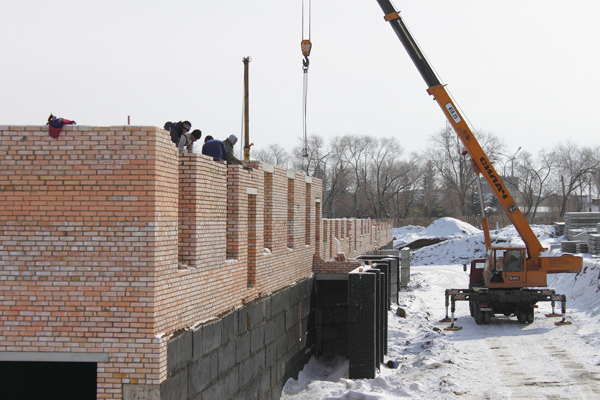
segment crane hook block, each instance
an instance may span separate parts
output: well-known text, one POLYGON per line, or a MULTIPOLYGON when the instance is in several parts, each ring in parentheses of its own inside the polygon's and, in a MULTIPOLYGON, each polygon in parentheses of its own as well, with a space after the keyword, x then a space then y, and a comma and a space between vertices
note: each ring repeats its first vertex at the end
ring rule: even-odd
POLYGON ((310 53, 312 45, 310 40, 302 40, 301 43, 302 54, 306 57, 310 55, 310 53))

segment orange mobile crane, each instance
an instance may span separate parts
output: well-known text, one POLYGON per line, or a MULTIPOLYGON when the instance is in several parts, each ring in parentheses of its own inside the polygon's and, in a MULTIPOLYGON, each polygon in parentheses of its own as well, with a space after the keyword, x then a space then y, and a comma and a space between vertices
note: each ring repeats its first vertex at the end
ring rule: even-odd
MULTIPOLYGON (((515 314, 521 323, 533 322, 533 311, 538 301, 551 301, 554 308, 555 301, 562 301, 562 324, 566 323, 564 319, 566 311, 566 296, 556 295, 552 289, 539 289, 547 286, 546 274, 551 273, 574 273, 582 270, 583 258, 570 255, 559 257, 542 256, 544 249, 488 158, 442 84, 423 55, 400 16, 389 0, 377 0, 385 15, 384 19, 389 22, 415 65, 428 86, 427 92, 432 95, 463 144, 471 159, 475 173, 484 177, 525 244, 525 248, 510 248, 492 247, 486 218, 482 208, 482 223, 484 231, 487 253, 486 258, 473 260, 471 264, 470 284, 468 289, 446 289, 446 320, 452 322, 450 329, 461 329, 454 326, 455 300, 469 301, 472 316, 478 324, 488 324, 492 315, 501 314, 508 316, 515 314), (452 319, 448 318, 448 309, 449 299, 452 305, 452 319)), ((559 316, 553 312, 551 316, 559 316)))

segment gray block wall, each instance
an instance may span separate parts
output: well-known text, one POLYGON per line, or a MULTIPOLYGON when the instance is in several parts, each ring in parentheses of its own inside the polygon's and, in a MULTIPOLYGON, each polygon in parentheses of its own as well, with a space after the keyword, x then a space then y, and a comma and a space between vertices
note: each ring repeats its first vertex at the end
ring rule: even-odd
POLYGON ((314 343, 314 324, 310 319, 313 306, 313 277, 300 282, 289 288, 246 305, 200 327, 194 331, 183 331, 172 338, 167 347, 167 379, 160 385, 160 400, 191 400, 238 399, 277 400, 286 381, 291 377, 295 378, 311 356, 314 343))

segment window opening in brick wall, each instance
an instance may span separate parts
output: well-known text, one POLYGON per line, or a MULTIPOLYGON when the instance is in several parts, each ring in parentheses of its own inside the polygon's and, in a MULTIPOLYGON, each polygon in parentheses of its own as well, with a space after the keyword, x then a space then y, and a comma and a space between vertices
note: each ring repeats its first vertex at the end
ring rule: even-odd
POLYGON ((287 247, 293 250, 294 246, 294 225, 295 221, 294 214, 294 200, 295 202, 294 195, 295 195, 294 190, 294 179, 288 179, 288 194, 287 198, 288 202, 287 219, 287 247))
POLYGON ((329 237, 330 231, 329 224, 328 220, 323 220, 323 257, 322 257, 325 261, 328 257, 328 253, 329 249, 328 250, 327 244, 330 242, 329 237))
MULTIPOLYGON (((227 222, 226 245, 226 259, 232 260, 239 259, 240 255, 239 245, 240 247, 240 229, 239 225, 242 221, 240 219, 240 204, 239 193, 237 196, 234 190, 240 190, 235 187, 228 184, 227 191, 227 222)), ((230 178, 229 172, 227 177, 230 178)))
POLYGON ((264 222, 263 226, 264 246, 265 247, 271 250, 273 249, 273 173, 264 172, 264 222))
POLYGON ((254 287, 256 280, 256 271, 259 247, 258 247, 257 222, 256 224, 257 216, 257 196, 249 194, 248 197, 248 213, 247 230, 248 234, 247 243, 247 287, 254 287))
POLYGON ((321 256, 321 240, 322 242, 321 233, 321 212, 320 203, 316 202, 315 205, 315 254, 321 256))
POLYGON ((305 215, 305 245, 309 246, 311 243, 311 204, 312 206, 311 199, 311 184, 306 182, 306 197, 305 206, 306 210, 305 215))
POLYGON ((347 220, 345 221, 346 225, 346 238, 348 242, 348 250, 351 251, 352 251, 352 241, 350 240, 351 236, 351 234, 352 220, 347 220))
POLYGON ((45 399, 78 400, 96 399, 97 373, 97 364, 89 362, 34 362, 6 361, 0 363, 0 377, 2 377, 1 398, 6 399, 45 399))

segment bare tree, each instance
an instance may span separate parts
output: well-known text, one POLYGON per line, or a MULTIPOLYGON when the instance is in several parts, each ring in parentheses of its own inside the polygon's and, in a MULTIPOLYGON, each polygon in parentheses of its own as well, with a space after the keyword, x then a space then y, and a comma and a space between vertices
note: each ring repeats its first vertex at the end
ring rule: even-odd
POLYGON ((370 175, 366 189, 366 195, 370 203, 376 218, 388 218, 391 216, 388 204, 390 200, 399 190, 399 182, 405 173, 400 161, 403 150, 396 138, 380 138, 377 142, 377 146, 374 150, 369 169, 370 175))
POLYGON ((439 188, 437 182, 437 171, 430 159, 422 169, 421 178, 422 197, 420 201, 422 212, 422 216, 430 218, 439 201, 439 188))
POLYGON ((352 215, 357 218, 362 217, 361 205, 360 201, 364 194, 364 188, 366 187, 367 173, 369 162, 372 157, 373 152, 376 141, 371 136, 365 135, 346 135, 340 139, 344 144, 344 159, 353 176, 352 179, 353 186, 351 189, 353 200, 353 210, 352 215))
POLYGON ((574 143, 570 141, 565 144, 561 143, 554 147, 551 157, 556 164, 555 177, 558 186, 557 191, 561 199, 560 212, 560 217, 564 217, 568 207, 569 201, 574 193, 589 180, 589 178, 600 167, 599 154, 599 147, 593 148, 586 147, 580 148, 574 143))
POLYGON ((401 218, 406 218, 409 214, 416 200, 417 191, 421 184, 421 180, 424 170, 420 156, 416 153, 412 153, 411 158, 407 161, 400 161, 400 174, 399 179, 396 180, 395 193, 393 197, 394 207, 394 217, 401 218))
MULTIPOLYGON (((475 184, 476 180, 476 175, 473 169, 472 163, 466 154, 464 146, 454 131, 447 127, 436 134, 430 136, 431 147, 427 148, 424 153, 425 158, 433 164, 437 169, 442 181, 441 186, 445 188, 448 202, 457 201, 455 213, 457 211, 459 215, 469 215, 469 207, 468 194, 475 184)), ((497 159, 497 155, 504 148, 503 144, 494 134, 483 131, 479 131, 476 136, 482 148, 492 163, 497 159)))
POLYGON ((314 176, 320 179, 319 172, 323 170, 323 165, 329 155, 329 151, 325 147, 325 142, 322 136, 314 134, 308 137, 307 145, 305 149, 302 138, 299 138, 300 144, 294 147, 292 151, 292 159, 293 169, 296 171, 301 172, 308 176, 314 176), (307 156, 305 156, 304 149, 306 152, 307 156))
POLYGON ((271 144, 264 148, 260 148, 253 151, 253 157, 257 160, 265 162, 269 164, 285 168, 289 168, 290 164, 290 157, 286 150, 281 145, 277 144, 271 144))
POLYGON ((545 199, 554 194, 552 186, 547 184, 550 180, 551 175, 554 167, 554 160, 546 151, 541 150, 536 161, 530 152, 524 151, 517 157, 515 167, 516 165, 517 180, 515 188, 520 195, 524 203, 524 216, 529 219, 535 218, 539 206, 545 199))

